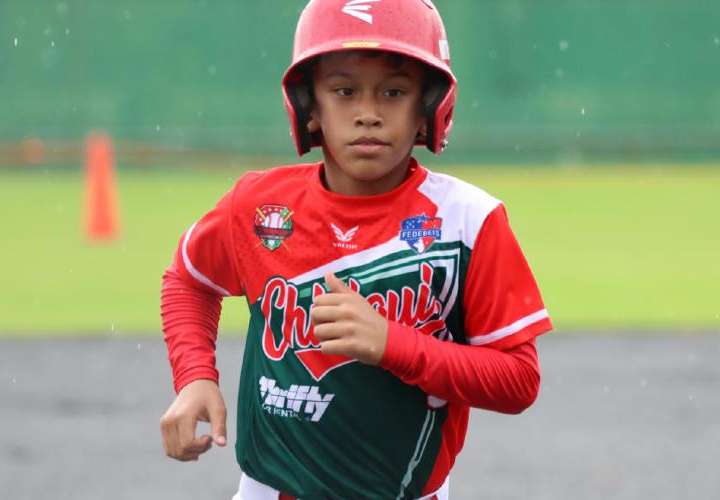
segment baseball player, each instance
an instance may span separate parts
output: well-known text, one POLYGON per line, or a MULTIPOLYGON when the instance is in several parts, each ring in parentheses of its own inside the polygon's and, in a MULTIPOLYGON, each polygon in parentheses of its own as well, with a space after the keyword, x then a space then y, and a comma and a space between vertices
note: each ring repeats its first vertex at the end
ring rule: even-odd
POLYGON ((505 413, 519 413, 534 403, 541 380, 534 337, 551 330, 551 323, 529 266, 509 226, 504 204, 482 190, 452 177, 431 172, 411 156, 415 144, 439 154, 447 144, 456 96, 456 79, 450 67, 449 46, 440 14, 430 0, 312 0, 299 16, 292 62, 281 83, 298 154, 322 147, 322 162, 279 167, 243 175, 216 206, 183 233, 174 260, 163 276, 162 318, 177 397, 160 421, 166 454, 181 461, 196 460, 213 445, 226 446, 226 408, 217 385, 214 351, 222 297, 245 296, 250 313, 238 398, 236 458, 242 472, 235 500, 322 499, 449 499, 449 474, 464 441, 470 407, 505 413), (198 419, 211 422, 211 435, 194 436, 198 419))

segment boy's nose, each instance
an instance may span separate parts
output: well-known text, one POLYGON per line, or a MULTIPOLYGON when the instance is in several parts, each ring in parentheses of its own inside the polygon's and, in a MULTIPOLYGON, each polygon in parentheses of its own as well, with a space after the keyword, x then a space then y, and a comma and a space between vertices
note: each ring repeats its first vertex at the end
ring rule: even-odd
POLYGON ((376 127, 382 125, 382 119, 376 108, 377 103, 371 98, 364 98, 359 104, 356 112, 355 125, 363 127, 376 127))
POLYGON ((377 127, 382 125, 382 120, 377 114, 373 112, 366 111, 361 113, 356 117, 355 122, 356 126, 365 127, 377 127))

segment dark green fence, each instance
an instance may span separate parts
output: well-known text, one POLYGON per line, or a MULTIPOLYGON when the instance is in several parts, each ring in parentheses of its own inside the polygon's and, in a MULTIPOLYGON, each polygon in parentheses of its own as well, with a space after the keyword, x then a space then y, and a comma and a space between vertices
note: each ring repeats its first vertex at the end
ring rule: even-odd
MULTIPOLYGON (((460 98, 448 158, 455 161, 635 158, 720 158, 720 1, 581 0, 437 0, 449 31, 454 67, 460 81, 460 98)), ((90 129, 107 129, 115 138, 179 146, 228 149, 249 154, 293 154, 278 83, 289 60, 294 24, 305 1, 177 0, 1 0, 0 5, 0 142, 32 136, 70 140, 83 137, 90 129)))

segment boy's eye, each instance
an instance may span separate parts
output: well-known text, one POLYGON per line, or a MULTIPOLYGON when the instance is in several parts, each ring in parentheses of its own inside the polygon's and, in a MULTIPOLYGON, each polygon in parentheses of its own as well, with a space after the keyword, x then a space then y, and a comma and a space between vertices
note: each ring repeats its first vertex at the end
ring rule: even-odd
POLYGON ((337 88, 336 90, 335 88, 335 93, 339 96, 344 97, 348 97, 352 95, 353 91, 353 89, 349 88, 337 88))
POLYGON ((384 92, 386 97, 395 98, 402 96, 404 93, 404 91, 400 89, 389 89, 384 92))

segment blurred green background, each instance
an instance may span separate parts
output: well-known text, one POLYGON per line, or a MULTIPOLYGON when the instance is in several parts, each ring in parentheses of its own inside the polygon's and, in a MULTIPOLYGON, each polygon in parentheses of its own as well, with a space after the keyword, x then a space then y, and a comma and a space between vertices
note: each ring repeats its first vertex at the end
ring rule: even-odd
MULTIPOLYGON (((182 231, 213 204, 243 171, 295 160, 278 83, 290 57, 294 25, 305 1, 244 2, 223 0, 24 1, 3 0, 0 5, 0 192, 2 283, 0 290, 0 335, 158 333, 160 278, 182 231), (83 235, 83 140, 93 130, 106 130, 115 143, 122 230, 118 241, 104 245, 90 244, 83 235)), ((438 0, 449 34, 460 91, 450 149, 438 158, 418 150, 419 159, 432 169, 446 171, 479 185, 508 203, 512 223, 536 273, 559 331, 720 330, 720 84, 720 3, 708 1, 625 1, 438 0)), ((241 299, 228 300, 222 322, 225 331, 242 332, 246 313, 241 299)))

